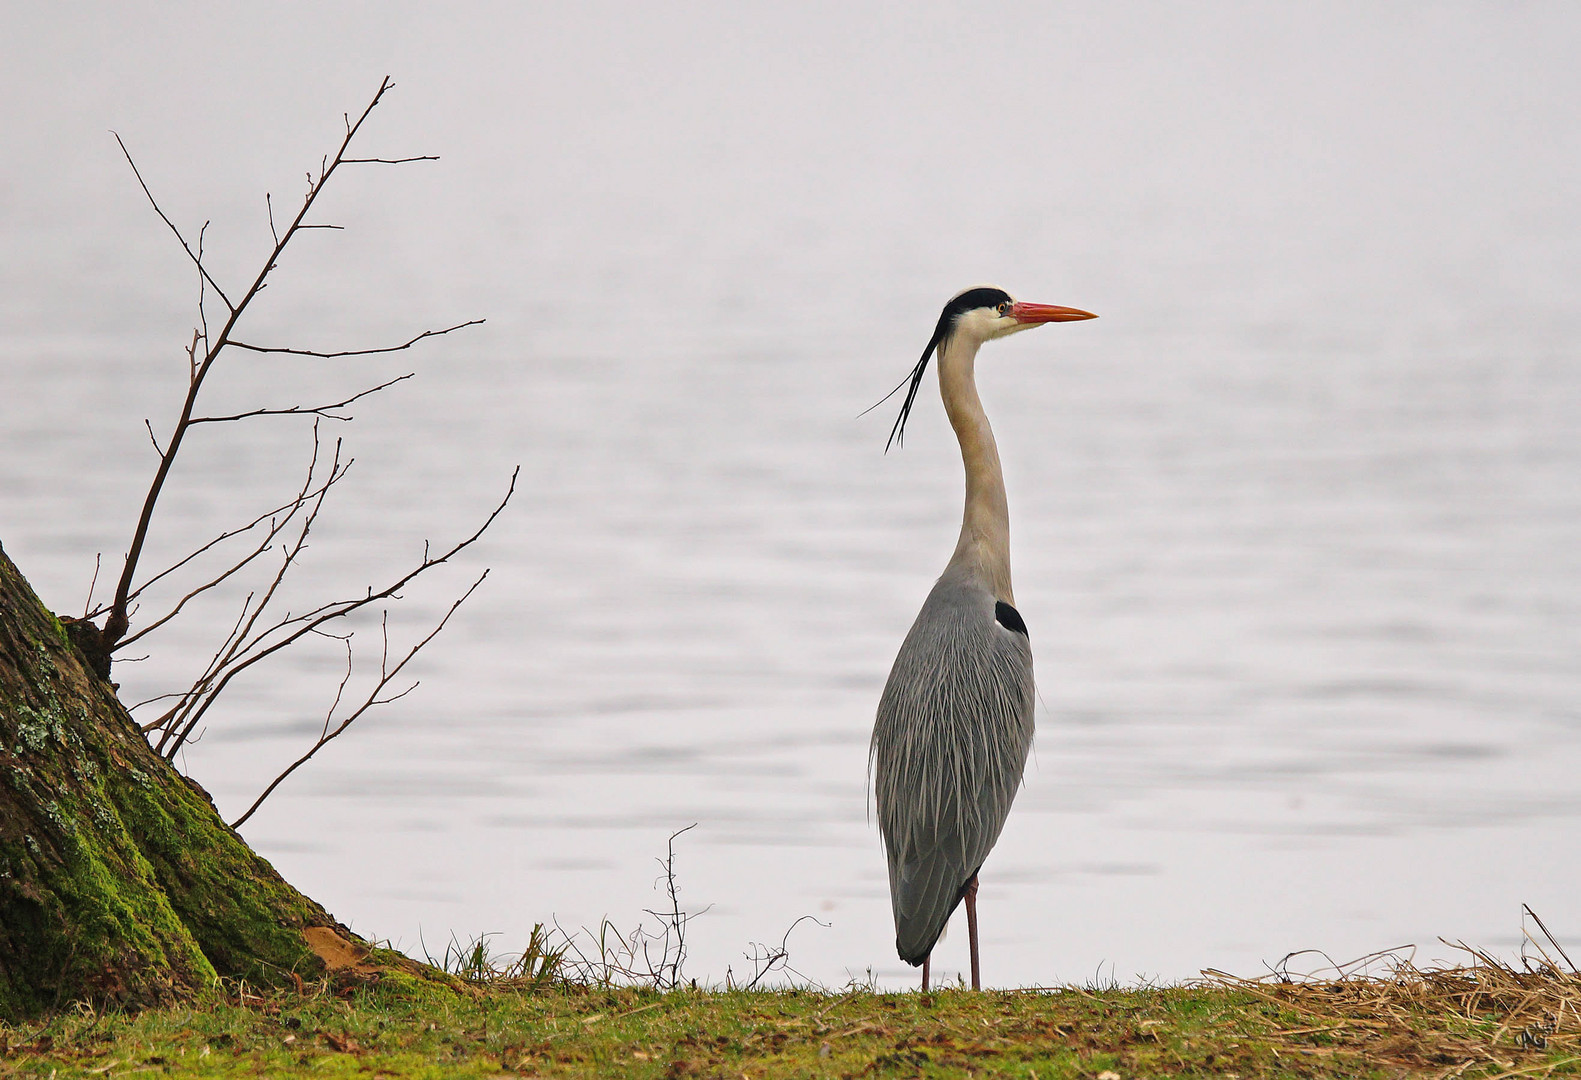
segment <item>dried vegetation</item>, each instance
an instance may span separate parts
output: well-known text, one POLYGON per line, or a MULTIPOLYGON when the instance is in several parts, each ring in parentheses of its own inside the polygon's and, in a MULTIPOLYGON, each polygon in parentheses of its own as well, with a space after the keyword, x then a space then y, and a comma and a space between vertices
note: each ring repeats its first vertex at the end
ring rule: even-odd
POLYGON ((1466 964, 1420 969, 1411 962, 1408 949, 1377 954, 1338 968, 1333 978, 1295 978, 1282 968, 1255 980, 1209 971, 1206 984, 1245 993, 1305 1018, 1305 1028, 1267 1034, 1268 1046, 1281 1052, 1333 1057, 1384 1070, 1384 1075, 1458 1077, 1581 1074, 1581 976, 1539 918, 1528 908, 1525 913, 1538 930, 1528 935, 1519 967, 1459 942, 1455 947, 1471 960, 1466 964), (1380 961, 1385 970, 1380 976, 1368 973, 1380 961), (1312 1045, 1314 1036, 1322 1036, 1322 1045, 1312 1045))

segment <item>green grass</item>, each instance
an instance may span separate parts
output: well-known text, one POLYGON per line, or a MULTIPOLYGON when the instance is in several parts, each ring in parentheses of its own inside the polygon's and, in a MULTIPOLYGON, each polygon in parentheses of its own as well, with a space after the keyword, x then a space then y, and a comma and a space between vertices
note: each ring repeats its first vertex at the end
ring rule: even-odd
POLYGON ((559 985, 522 990, 500 982, 456 992, 410 980, 258 997, 245 994, 207 1007, 154 1010, 135 1015, 78 1009, 38 1023, 0 1028, 0 1077, 171 1076, 460 1077, 514 1075, 647 1078, 732 1077, 1024 1077, 1030 1080, 1114 1076, 1464 1077, 1581 1075, 1581 1018, 1570 1006, 1577 981, 1570 975, 1502 971, 1496 980, 1466 981, 1479 968, 1323 984, 1230 983, 1189 987, 1021 992, 942 991, 937 993, 668 991, 559 985))

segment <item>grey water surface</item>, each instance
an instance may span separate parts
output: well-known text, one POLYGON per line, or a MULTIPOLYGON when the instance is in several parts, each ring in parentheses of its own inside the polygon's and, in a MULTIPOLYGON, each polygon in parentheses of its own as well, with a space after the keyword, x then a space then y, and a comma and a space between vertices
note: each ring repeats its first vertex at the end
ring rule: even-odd
MULTIPOLYGON (((792 964, 821 983, 916 978, 895 958, 881 852, 866 800, 866 741, 889 661, 956 537, 960 462, 930 378, 903 449, 882 452, 895 402, 859 416, 908 371, 950 294, 980 281, 1103 316, 988 346, 978 376, 1008 472, 1017 601, 1031 629, 1041 694, 1034 760, 1004 836, 983 872, 984 975, 995 986, 1263 969, 1295 949, 1342 959, 1406 943, 1448 958, 1439 936, 1517 955, 1524 901, 1571 943, 1581 940, 1581 393, 1581 15, 1570 5, 1003 5, 468 5, 442 12, 419 5, 98 5, 6 11, 0 133, 0 542, 56 611, 81 611, 99 552, 103 598, 155 463, 142 418, 163 438, 179 406, 197 275, 145 201, 107 129, 120 133, 174 222, 196 235, 222 284, 253 274, 269 240, 264 191, 282 208, 387 72, 398 84, 365 129, 369 155, 440 154, 440 162, 351 170, 325 194, 322 219, 347 228, 301 236, 242 329, 245 340, 331 349, 383 344, 476 316, 489 322, 401 354, 328 363, 234 354, 215 375, 213 411, 327 402, 409 370, 417 374, 324 427, 357 461, 320 523, 288 604, 364 589, 476 526, 521 464, 517 496, 479 546, 391 610, 392 643, 419 638, 485 566, 490 577, 417 663, 418 690, 364 719, 283 786, 242 831, 283 873, 358 930, 416 952, 489 931, 507 952, 539 921, 629 927, 659 903, 656 860, 676 829, 681 900, 692 908, 690 973, 715 982, 789 927, 792 964)), ((235 816, 319 731, 343 669, 342 645, 325 639, 237 685, 180 762, 235 816)), ((280 418, 201 430, 183 452, 151 538, 150 571, 287 494, 305 466, 309 424, 280 418)), ((234 621, 242 593, 199 606, 116 669, 129 703, 179 687, 234 621)), ((376 666, 378 621, 357 624, 361 678, 376 666)), ((960 931, 937 954, 948 978, 966 959, 960 931)))

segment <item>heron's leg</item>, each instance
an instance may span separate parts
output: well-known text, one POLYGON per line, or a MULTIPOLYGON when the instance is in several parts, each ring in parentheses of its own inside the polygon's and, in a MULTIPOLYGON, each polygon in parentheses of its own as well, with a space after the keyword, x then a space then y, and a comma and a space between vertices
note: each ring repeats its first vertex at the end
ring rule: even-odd
POLYGON ((929 982, 931 959, 931 952, 930 955, 924 958, 922 969, 922 984, 921 988, 923 993, 927 992, 929 988, 929 982))
POLYGON ((967 916, 970 954, 972 989, 980 990, 980 972, 976 898, 978 890, 978 878, 975 873, 964 888, 964 900, 967 916))

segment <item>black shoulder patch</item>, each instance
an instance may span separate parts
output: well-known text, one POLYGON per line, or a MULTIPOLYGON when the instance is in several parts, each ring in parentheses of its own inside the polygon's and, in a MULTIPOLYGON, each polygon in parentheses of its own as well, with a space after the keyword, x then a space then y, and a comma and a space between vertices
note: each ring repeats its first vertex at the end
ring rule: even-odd
POLYGON ((1023 619, 1017 610, 1011 605, 1002 601, 997 601, 995 607, 995 617, 997 622, 1007 629, 1020 634, 1029 638, 1029 632, 1023 619))

